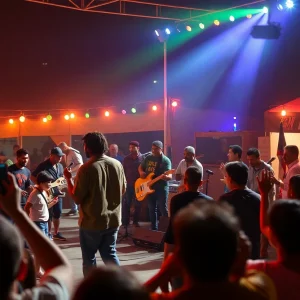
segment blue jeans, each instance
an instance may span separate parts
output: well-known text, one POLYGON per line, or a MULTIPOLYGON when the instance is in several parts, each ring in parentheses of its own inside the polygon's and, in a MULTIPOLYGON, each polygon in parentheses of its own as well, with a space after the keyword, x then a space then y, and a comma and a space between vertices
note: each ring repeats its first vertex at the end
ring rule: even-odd
POLYGON ((168 199, 168 190, 162 189, 164 190, 160 189, 154 192, 154 193, 149 195, 148 198, 149 216, 150 214, 151 228, 153 230, 157 230, 158 228, 157 212, 157 208, 158 206, 161 215, 167 217, 168 217, 168 209, 167 205, 168 199))
POLYGON ((141 202, 137 201, 136 199, 134 186, 127 186, 125 196, 124 194, 123 203, 123 207, 122 212, 123 210, 122 219, 122 224, 126 226, 127 225, 129 225, 130 219, 130 209, 132 201, 134 202, 134 206, 135 210, 134 212, 133 223, 138 223, 139 219, 140 212, 141 208, 141 202))
POLYGON ((47 222, 41 221, 34 221, 34 222, 47 237, 48 237, 48 220, 47 222))
POLYGON ((118 231, 118 228, 115 228, 103 230, 87 230, 80 227, 79 232, 81 249, 82 253, 83 265, 83 275, 86 276, 91 268, 96 267, 96 259, 95 254, 99 251, 101 257, 104 263, 107 264, 112 263, 110 264, 120 265, 118 257, 116 253, 116 243, 118 231))

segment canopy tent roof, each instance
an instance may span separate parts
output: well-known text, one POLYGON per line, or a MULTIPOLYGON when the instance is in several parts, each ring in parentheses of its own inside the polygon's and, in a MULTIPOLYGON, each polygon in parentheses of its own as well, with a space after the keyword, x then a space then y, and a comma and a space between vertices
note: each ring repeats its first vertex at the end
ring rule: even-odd
POLYGON ((300 97, 281 105, 274 107, 270 108, 272 109, 267 110, 267 112, 281 112, 283 109, 290 112, 300 112, 300 97))

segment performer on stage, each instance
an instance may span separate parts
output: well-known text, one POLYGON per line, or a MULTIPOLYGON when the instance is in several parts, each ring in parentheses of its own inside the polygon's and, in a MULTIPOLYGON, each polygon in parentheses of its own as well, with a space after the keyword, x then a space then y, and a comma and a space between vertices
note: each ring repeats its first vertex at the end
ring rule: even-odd
MULTIPOLYGON (((31 178, 33 182, 37 183, 37 175, 42 171, 46 171, 52 176, 54 180, 56 180, 61 177, 63 177, 63 167, 60 162, 64 154, 63 154, 62 150, 58 147, 54 147, 51 151, 50 156, 48 159, 39 164, 37 168, 32 172, 31 178)), ((49 221, 48 225, 49 231, 49 237, 52 238, 51 234, 52 220, 54 225, 54 232, 53 239, 58 240, 65 241, 66 239, 59 231, 60 221, 62 210, 62 198, 59 198, 58 202, 54 206, 49 209, 49 221)))
POLYGON ((127 187, 123 202, 123 212, 122 225, 126 227, 129 225, 130 219, 130 207, 133 200, 135 211, 134 209, 134 213, 133 224, 137 227, 139 227, 139 218, 141 207, 141 202, 137 201, 135 194, 135 190, 134 186, 135 182, 139 177, 139 173, 138 168, 142 161, 143 157, 139 150, 139 141, 131 141, 129 144, 129 148, 130 154, 124 158, 123 165, 126 178, 127 182, 127 187))
MULTIPOLYGON (((155 191, 147 197, 148 201, 149 211, 151 223, 151 230, 158 230, 157 211, 157 207, 158 207, 162 216, 168 216, 167 200, 168 198, 168 182, 172 177, 171 173, 170 175, 164 175, 162 179, 155 183, 152 187, 155 191)), ((163 143, 160 141, 154 141, 152 144, 152 154, 147 156, 143 161, 139 170, 141 178, 145 178, 148 174, 153 172, 156 176, 160 175, 171 169, 171 162, 169 158, 163 154, 163 143)))
MULTIPOLYGON (((74 180, 79 169, 83 164, 83 160, 81 155, 79 151, 69 146, 64 142, 61 142, 58 146, 62 151, 65 155, 65 158, 66 166, 69 166, 72 162, 71 172, 73 180, 74 180)), ((75 203, 73 199, 70 199, 71 203, 71 210, 66 214, 69 216, 77 215, 78 213, 78 207, 76 203, 75 203)))
POLYGON ((16 181, 20 189, 22 190, 21 195, 21 205, 22 209, 24 209, 28 196, 33 189, 33 188, 32 184, 30 180, 31 174, 30 170, 26 167, 28 163, 29 159, 29 155, 28 151, 22 148, 16 151, 16 159, 18 161, 14 164, 8 167, 8 171, 14 175, 16 179, 16 181))

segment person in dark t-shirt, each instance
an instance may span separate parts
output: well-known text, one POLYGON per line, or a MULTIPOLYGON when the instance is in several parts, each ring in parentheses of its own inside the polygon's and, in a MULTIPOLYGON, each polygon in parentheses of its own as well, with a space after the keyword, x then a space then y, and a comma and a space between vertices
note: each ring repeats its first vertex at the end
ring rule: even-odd
POLYGON ((260 215, 260 195, 249 189, 246 186, 248 178, 248 167, 244 164, 240 162, 231 162, 225 165, 225 178, 226 184, 230 191, 231 192, 226 193, 220 197, 220 201, 224 201, 228 203, 233 206, 236 214, 240 220, 242 229, 251 241, 252 245, 252 250, 251 259, 258 259, 260 256, 260 235, 261 235, 259 219, 260 215))
POLYGON ((21 195, 21 207, 24 209, 27 199, 29 195, 33 188, 30 180, 31 174, 30 170, 26 167, 28 163, 29 159, 29 155, 28 151, 22 148, 16 151, 16 158, 17 162, 14 164, 8 167, 8 171, 14 175, 16 179, 16 181, 20 189, 22 190, 21 195))

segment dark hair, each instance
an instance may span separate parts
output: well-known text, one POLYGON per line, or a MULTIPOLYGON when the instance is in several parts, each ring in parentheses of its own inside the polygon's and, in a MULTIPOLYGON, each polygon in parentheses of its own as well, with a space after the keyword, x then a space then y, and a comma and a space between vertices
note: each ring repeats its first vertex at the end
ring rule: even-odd
POLYGON ((294 195, 294 198, 300 200, 300 175, 295 175, 291 177, 289 182, 289 186, 292 190, 294 195))
POLYGON ((22 256, 22 245, 21 238, 18 232, 14 226, 10 222, 0 215, 0 247, 1 251, 0 260, 0 274, 1 282, 0 295, 0 299, 8 299, 8 297, 12 284, 16 279, 18 274, 22 256))
POLYGON ((273 203, 270 210, 269 215, 270 228, 274 233, 277 239, 281 246, 287 254, 300 254, 300 237, 299 233, 300 223, 300 200, 278 200, 273 203))
POLYGON ((18 148, 20 148, 20 145, 16 144, 13 146, 13 149, 18 148))
POLYGON ((299 150, 297 146, 295 145, 289 145, 285 146, 286 151, 287 150, 292 154, 298 157, 299 155, 299 150))
POLYGON ((185 175, 187 180, 187 184, 192 185, 199 185, 203 177, 203 175, 201 171, 198 167, 192 166, 190 167, 188 167, 185 173, 185 175))
POLYGON ((23 156, 24 155, 28 155, 29 153, 26 149, 22 148, 20 148, 20 149, 16 151, 16 156, 19 157, 23 156))
POLYGON ((221 203, 210 201, 204 201, 200 200, 194 202, 187 207, 181 209, 175 217, 174 224, 175 241, 178 246, 180 258, 190 276, 194 279, 204 282, 213 282, 225 280, 229 274, 236 257, 238 242, 239 224, 237 219, 234 215, 232 209, 225 203, 221 203))
POLYGON ((256 148, 249 148, 249 150, 247 152, 247 156, 255 156, 257 158, 261 157, 260 156, 260 151, 256 148))
POLYGON ((243 152, 242 148, 238 145, 231 145, 230 144, 229 149, 231 149, 234 154, 238 154, 238 158, 241 158, 242 156, 242 152, 243 152))
POLYGON ((149 294, 138 281, 131 273, 119 267, 109 266, 104 267, 94 268, 85 278, 81 283, 77 289, 72 300, 98 299, 99 295, 109 295, 110 299, 138 300, 146 300, 150 299, 149 294))
POLYGON ((247 184, 248 176, 248 168, 244 163, 240 162, 230 162, 225 165, 225 170, 226 172, 233 181, 237 184, 242 186, 247 184))
POLYGON ((82 139, 84 142, 86 146, 93 155, 102 155, 106 152, 108 151, 108 145, 107 141, 105 137, 102 133, 98 132, 89 132, 91 133, 87 133, 82 139))

